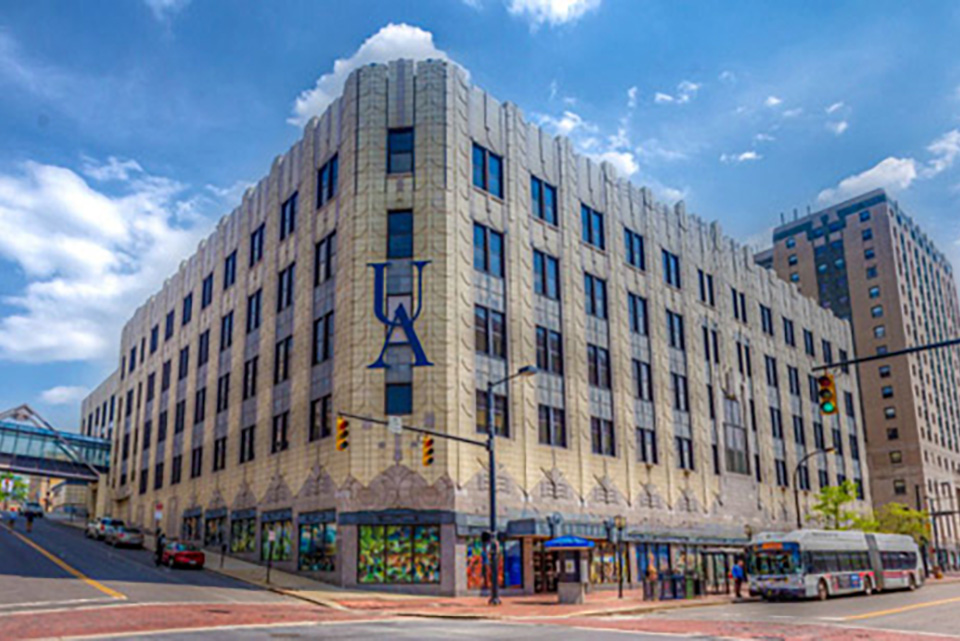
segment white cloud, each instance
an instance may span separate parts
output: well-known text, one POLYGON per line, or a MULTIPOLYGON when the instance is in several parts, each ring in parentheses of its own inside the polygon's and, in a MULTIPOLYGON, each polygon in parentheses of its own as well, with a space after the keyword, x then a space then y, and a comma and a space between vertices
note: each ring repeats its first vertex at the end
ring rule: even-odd
POLYGON ((568 110, 564 112, 560 118, 544 114, 535 114, 535 118, 540 126, 546 128, 551 131, 556 135, 570 136, 576 133, 582 132, 587 133, 596 133, 598 130, 596 126, 584 120, 576 113, 568 110))
POLYGON ((790 109, 783 112, 783 118, 793 118, 798 116, 803 113, 803 108, 796 108, 790 109))
POLYGON ((924 175, 929 177, 938 174, 952 166, 955 160, 960 153, 960 131, 954 129, 943 135, 928 146, 927 149, 934 157, 929 163, 924 175))
POLYGON ((736 74, 733 72, 728 70, 724 70, 718 75, 718 80, 725 83, 732 83, 736 82, 737 78, 736 74))
POLYGON ((304 126, 312 116, 320 116, 330 103, 341 94, 345 82, 350 73, 360 67, 375 63, 384 63, 398 59, 411 59, 415 60, 432 59, 450 60, 446 53, 435 46, 432 33, 411 25, 390 23, 368 39, 348 58, 341 58, 334 61, 333 71, 323 74, 317 81, 315 87, 301 92, 294 104, 292 117, 288 118, 289 123, 298 126, 304 126))
POLYGON ((766 98, 764 102, 765 106, 770 107, 775 107, 780 105, 784 101, 776 96, 771 95, 766 98))
POLYGON ((41 392, 40 397, 42 401, 51 405, 63 405, 75 403, 79 403, 90 392, 86 387, 78 386, 56 386, 41 392))
POLYGON ((628 99, 628 108, 632 109, 636 107, 638 91, 637 86, 633 86, 628 89, 627 93, 628 99))
POLYGON ((832 122, 828 122, 826 125, 827 129, 833 133, 838 136, 842 134, 847 130, 849 125, 847 121, 843 120, 844 121, 832 122))
POLYGON ((661 104, 671 103, 674 102, 674 96, 660 92, 656 92, 654 99, 656 103, 661 104))
POLYGON ((27 281, 22 290, 7 296, 3 303, 15 310, 0 318, 0 359, 34 362, 82 360, 116 356, 116 337, 134 308, 159 288, 163 281, 196 246, 206 222, 198 211, 212 203, 212 199, 186 195, 186 186, 166 178, 149 175, 133 162, 111 159, 99 167, 86 158, 85 171, 110 181, 110 190, 94 188, 81 175, 68 168, 27 161, 11 173, 0 173, 0 258, 14 265, 27 281))
POLYGON ((507 9, 513 15, 526 18, 530 23, 532 29, 536 29, 541 25, 546 24, 552 27, 577 21, 587 13, 598 8, 602 0, 507 0, 507 9))
POLYGON ((739 164, 745 162, 757 161, 764 157, 752 149, 738 154, 731 154, 723 153, 720 157, 720 161, 727 164, 739 164))
POLYGON ((165 21, 171 18, 189 5, 191 0, 143 0, 153 14, 155 19, 159 21, 165 21))
POLYGON ((776 138, 769 134, 760 132, 762 133, 757 133, 754 137, 755 142, 772 142, 776 140, 776 138))
POLYGON ((642 142, 635 150, 638 155, 649 163, 651 162, 664 161, 671 162, 688 159, 689 155, 684 151, 665 146, 662 141, 656 138, 651 138, 642 142))
POLYGON ((622 176, 628 178, 634 174, 639 170, 639 166, 633 153, 628 151, 609 150, 599 154, 587 154, 596 161, 601 162, 608 162, 614 166, 622 176))
POLYGON ((128 181, 133 173, 142 173, 143 169, 137 161, 129 159, 127 160, 120 160, 113 156, 109 157, 106 163, 100 163, 92 158, 84 156, 82 170, 84 174, 100 182, 113 181, 128 181))
POLYGON ((917 162, 911 158, 902 158, 888 157, 881 161, 873 167, 865 171, 843 179, 836 188, 824 189, 818 196, 818 202, 823 203, 829 203, 842 201, 867 191, 877 188, 884 188, 894 192, 908 188, 918 176, 917 162))
POLYGON ((835 102, 825 109, 826 114, 832 114, 843 108, 845 106, 844 102, 840 101, 841 102, 835 102))
POLYGON ((663 104, 675 103, 680 104, 684 104, 690 102, 697 94, 702 85, 688 80, 684 80, 677 84, 676 94, 673 95, 662 92, 656 92, 654 99, 656 103, 663 104))

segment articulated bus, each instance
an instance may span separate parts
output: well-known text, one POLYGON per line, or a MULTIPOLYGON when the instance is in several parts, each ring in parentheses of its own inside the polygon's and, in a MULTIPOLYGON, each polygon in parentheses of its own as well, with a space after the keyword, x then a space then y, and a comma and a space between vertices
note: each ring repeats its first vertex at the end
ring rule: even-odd
POLYGON ((787 533, 762 533, 756 536, 748 549, 748 576, 750 593, 771 600, 782 598, 816 598, 824 600, 832 596, 859 593, 869 595, 876 591, 899 589, 914 590, 923 583, 922 563, 918 547, 912 538, 904 535, 878 534, 848 531, 799 530, 787 533))

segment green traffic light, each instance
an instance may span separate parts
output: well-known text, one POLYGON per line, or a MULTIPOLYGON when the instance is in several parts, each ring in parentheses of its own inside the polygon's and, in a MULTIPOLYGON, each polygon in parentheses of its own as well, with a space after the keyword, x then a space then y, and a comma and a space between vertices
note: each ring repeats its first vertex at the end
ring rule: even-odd
POLYGON ((822 405, 822 408, 823 412, 827 413, 831 413, 835 411, 835 405, 831 402, 827 402, 822 405))

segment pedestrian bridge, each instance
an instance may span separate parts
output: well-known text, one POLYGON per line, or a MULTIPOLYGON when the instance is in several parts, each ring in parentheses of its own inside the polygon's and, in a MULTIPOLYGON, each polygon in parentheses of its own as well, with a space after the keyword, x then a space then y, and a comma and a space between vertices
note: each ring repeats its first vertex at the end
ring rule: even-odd
POLYGON ((54 428, 27 405, 22 406, 0 413, 0 470, 21 474, 91 481, 96 481, 99 475, 109 470, 110 444, 108 440, 59 431, 54 428))

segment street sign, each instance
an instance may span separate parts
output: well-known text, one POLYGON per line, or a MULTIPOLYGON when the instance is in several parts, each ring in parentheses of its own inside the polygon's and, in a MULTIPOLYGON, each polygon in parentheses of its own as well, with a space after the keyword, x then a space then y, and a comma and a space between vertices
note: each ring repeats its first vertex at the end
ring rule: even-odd
POLYGON ((163 506, 162 502, 157 501, 155 505, 155 510, 160 511, 162 511, 163 507, 163 506))
POLYGON ((403 433, 402 418, 399 416, 388 416, 388 431, 394 434, 399 435, 403 433))
POLYGON ((155 521, 159 522, 160 520, 161 522, 163 514, 162 510, 159 509, 155 511, 155 521))
POLYGON ((276 532, 274 531, 270 531, 268 535, 268 541, 273 544, 276 540, 276 532))
POLYGON ((14 488, 14 484, 13 479, 9 478, 4 478, 2 481, 2 491, 6 493, 11 493, 14 488))

